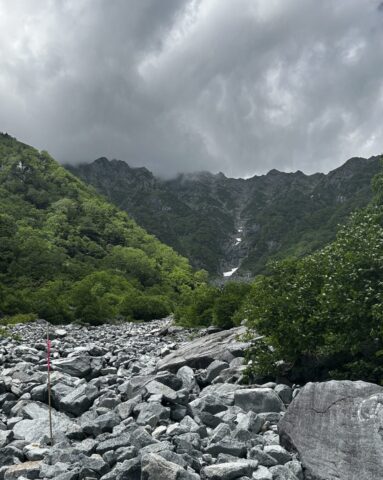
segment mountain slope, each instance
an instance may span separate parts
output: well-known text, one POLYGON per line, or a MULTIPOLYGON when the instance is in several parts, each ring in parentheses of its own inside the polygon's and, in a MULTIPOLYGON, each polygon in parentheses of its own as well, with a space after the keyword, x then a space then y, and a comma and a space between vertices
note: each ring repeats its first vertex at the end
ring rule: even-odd
POLYGON ((231 209, 225 207, 226 199, 216 198, 220 195, 225 198, 226 190, 220 191, 215 185, 215 177, 209 174, 202 176, 199 181, 183 176, 174 181, 166 182, 154 177, 148 170, 131 168, 125 162, 100 158, 92 164, 77 167, 67 166, 69 170, 102 193, 112 202, 129 213, 143 227, 155 235, 163 242, 170 245, 176 250, 192 260, 194 268, 204 268, 212 272, 218 270, 217 259, 226 257, 222 239, 227 239, 235 228, 231 209))
POLYGON ((8 135, 0 135, 0 313, 10 315, 17 313, 33 313, 53 321, 67 321, 77 319, 96 322, 114 318, 128 318, 147 319, 169 313, 182 285, 194 283, 193 275, 188 261, 147 233, 124 213, 108 203, 91 188, 65 170, 47 154, 19 142, 8 135))
POLYGON ((161 180, 144 168, 132 168, 123 161, 101 158, 90 164, 66 167, 72 172, 104 194, 109 200, 128 212, 142 226, 183 255, 189 258, 193 266, 206 269, 214 276, 239 266, 238 274, 253 275, 265 271, 267 261, 274 258, 281 258, 287 255, 305 255, 333 240, 338 224, 344 223, 351 211, 366 205, 371 198, 370 180, 380 169, 379 156, 370 159, 352 158, 342 166, 327 174, 306 175, 301 172, 285 173, 274 170, 263 176, 255 176, 247 180, 226 178, 222 173, 215 175, 205 172, 194 174, 180 175, 171 180, 161 180))

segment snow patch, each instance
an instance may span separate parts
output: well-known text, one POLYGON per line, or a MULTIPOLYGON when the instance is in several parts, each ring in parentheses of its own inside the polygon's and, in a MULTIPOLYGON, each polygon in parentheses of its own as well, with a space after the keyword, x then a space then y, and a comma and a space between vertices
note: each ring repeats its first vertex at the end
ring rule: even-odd
POLYGON ((223 272, 223 276, 226 277, 230 277, 237 271, 239 267, 236 267, 231 270, 226 272, 223 272))

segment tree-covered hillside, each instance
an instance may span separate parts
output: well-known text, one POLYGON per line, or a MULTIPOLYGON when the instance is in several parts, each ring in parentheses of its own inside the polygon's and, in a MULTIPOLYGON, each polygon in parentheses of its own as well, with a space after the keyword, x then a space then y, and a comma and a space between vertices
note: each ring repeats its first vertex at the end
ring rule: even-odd
POLYGON ((0 139, 0 312, 3 317, 18 314, 33 314, 55 322, 79 320, 95 323, 112 319, 147 319, 164 316, 170 312, 183 287, 192 285, 204 275, 193 274, 188 261, 147 233, 124 213, 108 203, 92 189, 67 171, 48 155, 20 142, 6 134, 1 134, 0 139))
POLYGON ((222 174, 215 175, 205 172, 194 174, 180 175, 170 181, 157 178, 145 168, 132 168, 123 161, 99 159, 90 164, 68 167, 74 174, 93 186, 115 204, 129 213, 140 225, 189 259, 194 267, 207 269, 213 277, 239 266, 238 275, 252 276, 266 271, 267 262, 271 259, 283 258, 289 255, 303 256, 322 247, 334 239, 338 224, 344 223, 351 212, 357 208, 366 206, 372 196, 370 185, 372 177, 380 170, 377 156, 369 159, 354 158, 328 174, 305 175, 301 172, 285 173, 272 170, 266 175, 243 179, 231 179, 222 174))
POLYGON ((230 200, 226 191, 222 190, 223 202, 211 195, 212 185, 216 178, 208 173, 197 183, 193 177, 180 177, 175 181, 165 182, 155 177, 145 168, 132 168, 123 161, 110 161, 105 158, 99 158, 94 163, 75 166, 66 165, 67 169, 106 196, 108 200, 127 212, 142 226, 162 241, 171 246, 178 252, 189 259, 195 268, 203 268, 212 273, 218 273, 221 267, 220 260, 226 258, 225 243, 235 229, 234 219, 230 209, 224 207, 230 200))
POLYGON ((374 178, 375 198, 367 208, 353 214, 350 220, 340 229, 334 242, 322 249, 301 259, 291 258, 275 263, 270 276, 260 276, 253 285, 251 291, 241 309, 240 318, 247 318, 249 326, 253 327, 258 335, 263 335, 263 343, 258 343, 254 353, 256 369, 262 373, 292 373, 298 381, 329 378, 340 378, 361 379, 381 383, 383 376, 383 183, 383 173, 374 178))

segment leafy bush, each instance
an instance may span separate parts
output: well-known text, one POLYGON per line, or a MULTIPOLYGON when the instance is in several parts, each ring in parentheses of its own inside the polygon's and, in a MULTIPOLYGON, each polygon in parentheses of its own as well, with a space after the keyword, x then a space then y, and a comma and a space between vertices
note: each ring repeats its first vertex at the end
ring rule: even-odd
POLYGON ((32 322, 36 320, 38 315, 31 313, 28 314, 18 314, 11 316, 7 316, 1 319, 0 320, 0 325, 14 325, 22 323, 23 324, 32 322))
POLYGON ((236 312, 240 307, 246 295, 250 289, 250 285, 244 283, 230 282, 220 288, 202 283, 197 288, 185 290, 175 311, 175 318, 178 323, 190 327, 197 327, 213 325, 223 328, 230 328, 234 326, 236 322, 236 312))
POLYGON ((251 287, 248 283, 230 282, 225 284, 217 296, 214 302, 212 316, 213 324, 219 327, 226 328, 231 328, 237 323, 238 317, 235 315, 245 298, 251 287))
POLYGON ((155 319, 160 319, 168 316, 171 312, 171 305, 169 301, 165 296, 157 295, 143 295, 139 293, 134 294, 134 295, 124 299, 121 311, 126 316, 134 319, 147 321, 155 319))
POLYGON ((178 324, 188 327, 193 327, 208 326, 212 324, 213 320, 213 308, 215 300, 219 294, 219 290, 216 288, 203 283, 194 289, 186 289, 181 295, 180 300, 175 310, 175 319, 178 324))
POLYGON ((382 327, 383 313, 383 230, 382 223, 383 209, 381 205, 373 205, 364 211, 354 214, 347 225, 340 230, 335 241, 317 253, 299 260, 289 259, 272 265, 272 274, 268 277, 260 277, 254 284, 241 312, 248 320, 249 326, 265 337, 252 353, 259 373, 285 373, 286 367, 292 368, 298 378, 312 377, 322 378, 326 377, 360 379, 380 381, 383 374, 383 331, 382 327))

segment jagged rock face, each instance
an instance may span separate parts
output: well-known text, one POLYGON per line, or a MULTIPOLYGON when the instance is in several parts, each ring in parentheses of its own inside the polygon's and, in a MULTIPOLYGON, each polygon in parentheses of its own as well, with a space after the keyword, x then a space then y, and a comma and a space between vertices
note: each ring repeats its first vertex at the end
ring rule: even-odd
POLYGON ((248 479, 252 478, 302 480, 302 471, 296 458, 279 445, 277 424, 286 408, 278 391, 289 401, 288 388, 273 384, 248 386, 242 384, 244 370, 243 345, 236 336, 243 330, 209 333, 209 329, 201 333, 201 338, 188 342, 189 331, 173 327, 165 320, 142 324, 105 325, 97 327, 83 327, 72 325, 51 330, 53 360, 51 378, 53 407, 52 411, 54 446, 50 446, 45 342, 46 326, 44 320, 11 328, 22 340, 9 337, 0 339, 0 479, 29 478, 68 480, 94 479, 109 480, 151 480, 248 479))
POLYGON ((243 327, 233 328, 233 329, 215 333, 209 335, 190 342, 180 350, 168 355, 158 362, 158 369, 163 370, 176 371, 185 365, 190 367, 199 368, 205 368, 212 364, 212 362, 226 359, 230 361, 234 358, 233 352, 237 352, 244 351, 248 344, 240 340, 241 335, 247 330, 243 327))
POLYGON ((337 225, 344 222, 350 212, 367 204, 372 195, 370 187, 371 179, 380 169, 379 157, 367 159, 352 158, 341 167, 327 174, 304 175, 301 171, 286 174, 273 169, 266 175, 253 177, 249 179, 230 179, 221 173, 216 175, 205 172, 194 174, 180 175, 170 181, 156 178, 146 168, 131 168, 125 162, 101 158, 89 165, 67 166, 73 173, 94 186, 111 201, 128 212, 140 225, 179 252, 190 259, 193 266, 206 269, 214 275, 240 267, 236 274, 255 274, 263 271, 268 259, 294 249, 300 254, 312 251, 331 241, 334 237, 337 225))
POLYGON ((295 449, 299 454, 304 467, 306 480, 368 480, 382 478, 383 466, 382 452, 383 448, 383 387, 365 382, 337 381, 320 383, 310 383, 305 386, 290 406, 286 414, 279 425, 282 446, 295 449))

